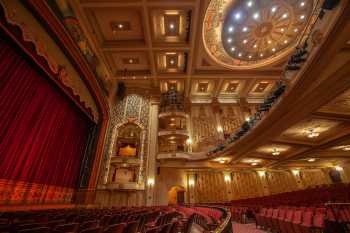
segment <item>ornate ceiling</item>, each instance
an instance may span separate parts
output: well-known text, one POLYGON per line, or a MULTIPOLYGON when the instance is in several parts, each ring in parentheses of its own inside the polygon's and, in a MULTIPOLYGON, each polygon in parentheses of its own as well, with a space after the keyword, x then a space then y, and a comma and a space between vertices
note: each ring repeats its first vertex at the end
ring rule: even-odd
POLYGON ((237 69, 244 69, 264 66, 279 61, 292 52, 303 35, 309 22, 313 7, 313 1, 299 0, 291 0, 287 1, 281 0, 270 1, 258 0, 212 0, 208 6, 204 20, 205 26, 203 29, 203 38, 205 42, 205 48, 215 61, 227 67, 237 69))

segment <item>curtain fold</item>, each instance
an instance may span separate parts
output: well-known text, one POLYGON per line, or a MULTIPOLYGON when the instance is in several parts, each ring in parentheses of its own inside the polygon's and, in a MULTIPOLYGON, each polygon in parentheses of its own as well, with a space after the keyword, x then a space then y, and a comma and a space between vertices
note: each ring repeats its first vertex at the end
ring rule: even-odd
POLYGON ((89 129, 93 124, 65 94, 52 83, 31 64, 17 50, 0 38, 0 164, 0 179, 69 187, 76 187, 82 158, 86 147, 89 129))

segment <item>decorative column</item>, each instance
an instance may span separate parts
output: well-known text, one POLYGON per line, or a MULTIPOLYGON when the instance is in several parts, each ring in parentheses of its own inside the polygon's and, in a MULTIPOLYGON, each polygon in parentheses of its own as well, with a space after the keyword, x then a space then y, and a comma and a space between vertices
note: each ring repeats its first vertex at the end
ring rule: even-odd
POLYGON ((158 117, 159 105, 159 101, 158 99, 154 99, 152 98, 150 103, 149 122, 149 142, 147 162, 147 169, 146 192, 146 205, 149 206, 154 205, 154 200, 155 194, 154 187, 156 182, 155 177, 156 179, 156 170, 157 172, 156 162, 158 143, 158 117))

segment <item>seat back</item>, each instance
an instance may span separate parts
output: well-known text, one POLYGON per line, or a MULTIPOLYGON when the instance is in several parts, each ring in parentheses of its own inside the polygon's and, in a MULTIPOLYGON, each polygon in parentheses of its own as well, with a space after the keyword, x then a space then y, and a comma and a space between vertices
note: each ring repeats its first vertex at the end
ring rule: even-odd
POLYGON ((77 232, 79 228, 79 223, 68 223, 70 224, 65 224, 56 226, 55 231, 56 232, 63 232, 61 233, 70 232, 77 232))
POLYGON ((19 233, 48 233, 50 232, 50 228, 46 227, 37 227, 39 228, 26 229, 20 230, 19 233))
POLYGON ((296 210, 294 213, 292 222, 295 224, 300 224, 302 220, 302 210, 296 210))
POLYGON ((123 233, 136 233, 138 229, 139 223, 139 221, 131 221, 133 222, 128 222, 126 227, 124 229, 123 233))
POLYGON ((124 229, 125 229, 126 225, 125 223, 121 223, 117 224, 111 225, 104 230, 104 233, 123 233, 124 229))
POLYGON ((102 232, 102 228, 100 227, 95 227, 91 228, 88 228, 81 231, 81 233, 98 233, 102 232))

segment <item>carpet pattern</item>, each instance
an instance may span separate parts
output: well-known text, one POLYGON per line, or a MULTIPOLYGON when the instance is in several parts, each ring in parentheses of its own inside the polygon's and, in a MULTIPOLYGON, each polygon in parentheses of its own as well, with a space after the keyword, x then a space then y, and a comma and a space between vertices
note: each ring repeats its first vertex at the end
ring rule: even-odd
POLYGON ((234 222, 233 223, 233 233, 265 233, 267 232, 256 228, 255 223, 246 224, 242 224, 234 222))

